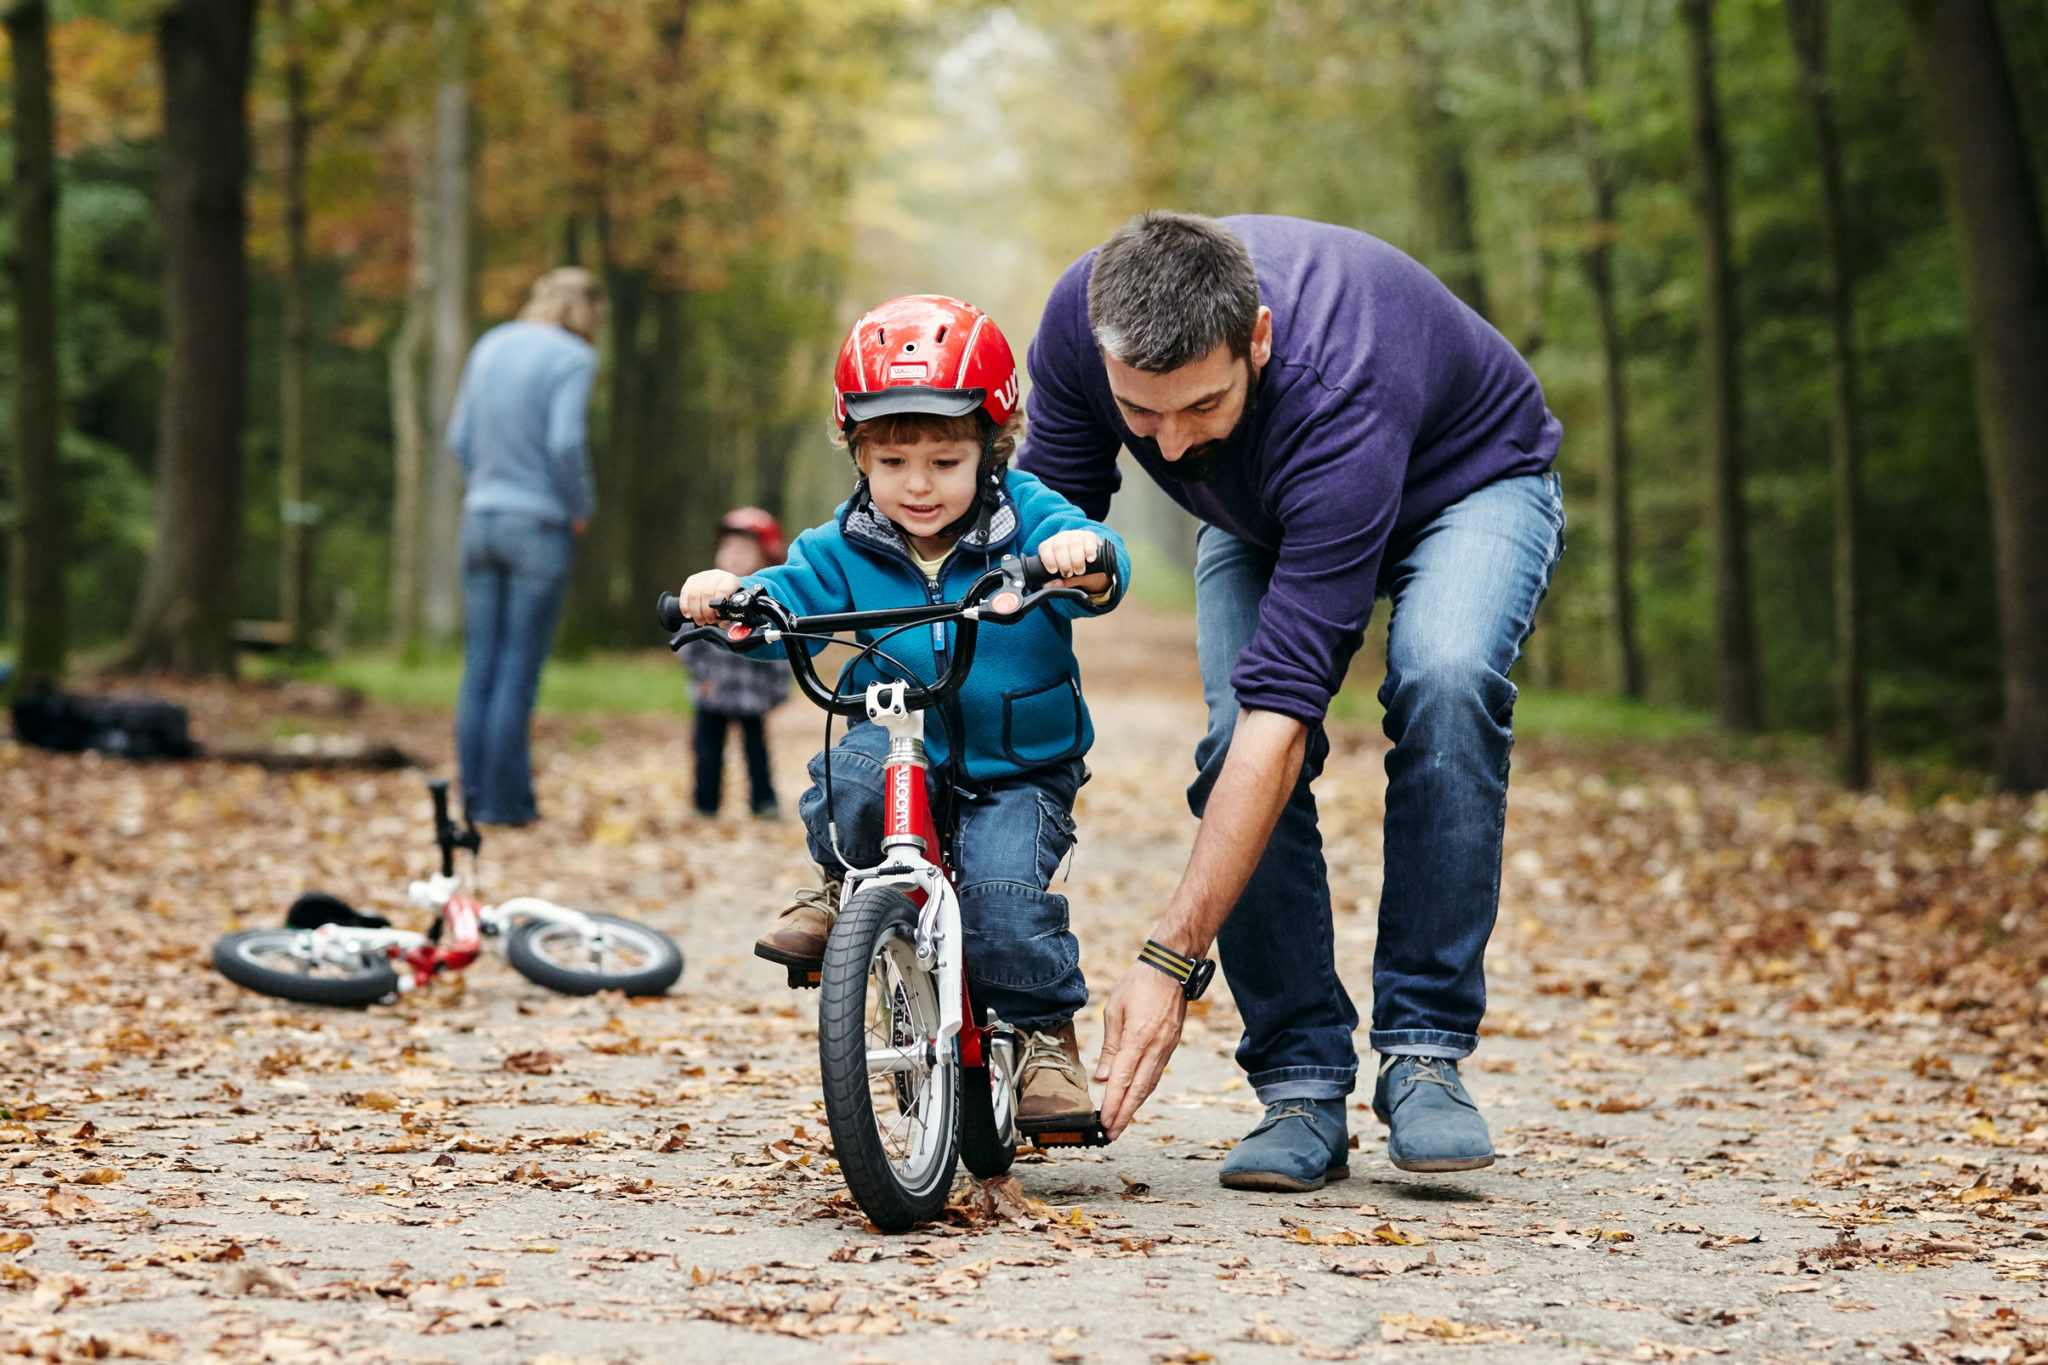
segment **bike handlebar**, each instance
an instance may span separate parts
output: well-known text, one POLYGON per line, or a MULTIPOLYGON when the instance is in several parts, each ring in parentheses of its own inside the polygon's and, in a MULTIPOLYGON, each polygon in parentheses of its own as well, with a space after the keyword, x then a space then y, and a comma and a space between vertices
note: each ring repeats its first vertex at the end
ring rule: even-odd
MULTIPOLYGON (((902 608, 847 612, 798 617, 760 587, 747 588, 711 604, 728 626, 689 626, 676 595, 664 592, 657 600, 657 618, 671 636, 668 643, 673 652, 702 639, 737 650, 759 631, 772 641, 788 635, 825 636, 844 631, 885 630, 950 621, 957 623, 953 655, 944 674, 930 686, 906 679, 906 706, 927 710, 956 694, 971 667, 980 623, 1012 624, 1051 600, 1089 600, 1090 594, 1078 588, 1044 586, 1054 577, 1035 556, 1008 556, 976 580, 957 602, 902 608)), ((841 693, 819 679, 809 650, 799 647, 784 651, 799 689, 818 706, 852 719, 866 717, 866 695, 841 693)), ((1113 548, 1105 542, 1077 577, 1106 573, 1114 590, 1119 569, 1113 548)))

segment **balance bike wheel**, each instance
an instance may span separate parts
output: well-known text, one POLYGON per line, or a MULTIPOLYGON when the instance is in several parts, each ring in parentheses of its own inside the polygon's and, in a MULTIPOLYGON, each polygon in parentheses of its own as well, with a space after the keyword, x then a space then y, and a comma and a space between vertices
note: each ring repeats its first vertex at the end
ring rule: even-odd
POLYGON ((341 962, 313 957, 307 950, 313 937, 308 930, 277 928, 244 931, 224 936, 215 946, 212 963, 221 974, 240 985, 266 995, 301 1003, 362 1007, 382 1000, 398 991, 397 975, 387 956, 365 956, 341 962))
POLYGON ((960 1069, 953 1046, 933 1047, 941 1019, 936 974, 918 964, 914 943, 918 910, 905 894, 893 887, 871 887, 853 896, 835 922, 824 956, 820 982, 819 1051, 826 1112, 841 1173, 857 1203, 879 1229, 898 1233, 937 1216, 946 1205, 959 1155, 958 1112, 960 1069))
POLYGON ((639 923, 608 915, 590 914, 585 918, 603 927, 605 940, 602 951, 594 955, 581 928, 573 923, 528 919, 519 924, 506 941, 506 958, 517 971, 535 983, 567 995, 586 996, 605 990, 619 990, 630 996, 661 996, 680 976, 685 965, 681 951, 666 935, 639 923))

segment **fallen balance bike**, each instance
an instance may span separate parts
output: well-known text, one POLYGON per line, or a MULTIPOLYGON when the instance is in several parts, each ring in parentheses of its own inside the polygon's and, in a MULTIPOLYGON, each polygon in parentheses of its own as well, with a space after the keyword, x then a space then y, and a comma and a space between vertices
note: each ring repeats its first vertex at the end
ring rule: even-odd
POLYGON ((458 849, 470 852, 472 876, 482 839, 472 822, 460 828, 449 818, 447 781, 430 781, 440 873, 408 886, 408 903, 435 913, 428 934, 395 928, 382 916, 359 913, 337 898, 317 891, 300 896, 290 909, 284 928, 246 930, 223 936, 214 949, 213 964, 225 977, 256 992, 302 1003, 355 1006, 396 1000, 404 992, 426 987, 438 975, 468 968, 488 946, 500 948, 512 967, 533 982, 570 996, 617 989, 630 996, 659 996, 681 976, 684 964, 680 949, 665 934, 627 919, 570 909, 536 897, 520 896, 492 905, 462 893, 453 858, 458 849))
MULTIPOLYGON (((830 801, 830 715, 872 720, 891 737, 885 769, 886 811, 879 864, 844 872, 839 909, 818 971, 790 967, 791 986, 819 986, 819 1055, 825 1107, 840 1170, 860 1208, 881 1230, 902 1231, 937 1216, 946 1204, 958 1161, 984 1180, 1009 1170, 1022 1136, 1042 1146, 1098 1146, 1109 1141, 1097 1114, 1088 1125, 1029 1130, 1018 1123, 1017 1035, 991 1011, 977 1011, 970 996, 951 850, 958 800, 947 800, 943 839, 928 798, 924 714, 955 696, 972 667, 978 627, 1013 623, 1053 600, 1087 600, 1081 589, 1043 586, 1049 577, 1034 557, 1005 556, 956 602, 799 617, 758 586, 712 603, 725 624, 691 627, 673 594, 662 594, 656 609, 672 650, 706 639, 733 649, 780 643, 800 691, 828 713, 826 796, 830 801), (807 645, 845 644, 901 673, 903 680, 871 683, 857 694, 821 681, 807 645), (929 684, 881 647, 899 632, 954 626, 945 672, 929 684), (855 632, 856 642, 833 639, 839 632, 855 632)), ((1116 573, 1114 553, 1104 551, 1086 571, 1116 573)))

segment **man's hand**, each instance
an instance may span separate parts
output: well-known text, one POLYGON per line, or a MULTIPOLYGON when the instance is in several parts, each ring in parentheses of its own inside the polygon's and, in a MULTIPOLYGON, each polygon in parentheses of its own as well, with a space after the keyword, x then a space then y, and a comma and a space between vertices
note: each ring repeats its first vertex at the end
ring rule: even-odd
POLYGON ((587 532, 589 524, 589 517, 572 517, 571 524, 572 533, 577 537, 581 537, 587 532))
MULTIPOLYGON (((1262 856, 1277 819, 1299 776, 1306 749, 1307 726, 1281 713, 1248 709, 1240 713, 1222 771, 1207 803, 1187 867, 1151 937, 1176 953, 1199 959, 1207 953, 1262 856)), ((1105 1040, 1094 1078, 1107 1086, 1101 1114, 1111 1138, 1120 1134, 1155 1087, 1178 1043, 1186 1009, 1182 989, 1174 979, 1141 961, 1132 965, 1111 993, 1105 1013, 1105 1040)))
POLYGON ((1109 575, 1100 572, 1081 576, 1087 564, 1099 551, 1103 544, 1102 537, 1091 531, 1077 529, 1056 533, 1040 544, 1036 553, 1047 572, 1057 576, 1051 586, 1075 587, 1097 595, 1109 587, 1109 575))
POLYGON ((685 581, 678 594, 683 614, 698 625, 711 625, 718 619, 710 605, 713 600, 729 596, 741 589, 741 581, 737 576, 722 570, 713 569, 697 573, 685 581))
POLYGON ((1119 1137, 1157 1085, 1180 1040, 1187 1004, 1181 984, 1162 972, 1142 962, 1132 964, 1110 993, 1105 1011, 1103 1043, 1093 1080, 1106 1086, 1100 1113, 1110 1139, 1119 1137))

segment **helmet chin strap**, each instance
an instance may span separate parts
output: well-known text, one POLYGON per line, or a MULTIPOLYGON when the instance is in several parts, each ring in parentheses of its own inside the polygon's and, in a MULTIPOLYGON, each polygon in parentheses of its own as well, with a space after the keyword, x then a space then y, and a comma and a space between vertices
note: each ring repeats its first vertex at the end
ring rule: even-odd
POLYGON ((981 454, 977 472, 978 491, 974 506, 939 532, 940 537, 960 537, 971 531, 976 539, 985 538, 994 510, 1000 503, 1002 472, 995 462, 994 447, 996 432, 992 424, 984 422, 981 454))

